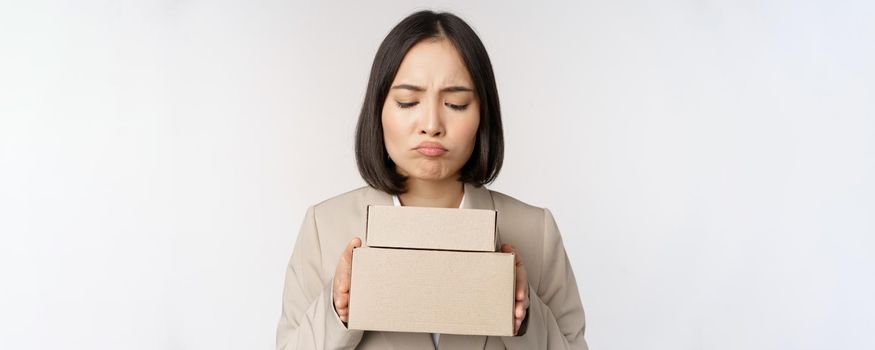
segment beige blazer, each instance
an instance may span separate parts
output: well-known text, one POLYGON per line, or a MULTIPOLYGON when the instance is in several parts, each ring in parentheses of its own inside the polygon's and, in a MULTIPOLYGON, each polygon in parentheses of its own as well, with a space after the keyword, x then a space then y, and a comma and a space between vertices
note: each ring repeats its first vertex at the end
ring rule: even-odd
MULTIPOLYGON (((393 205, 392 195, 369 187, 362 187, 309 207, 287 267, 281 314, 277 331, 277 349, 435 349, 430 333, 413 333, 348 330, 339 319, 332 305, 332 289, 333 275, 341 253, 351 239, 357 236, 364 238, 367 205, 393 205)), ((512 337, 496 337, 441 334, 438 349, 588 349, 584 338, 585 318, 574 275, 556 224, 549 210, 528 205, 502 193, 466 184, 463 208, 493 209, 498 211, 499 241, 514 245, 520 254, 528 275, 530 304, 520 335, 512 337)))

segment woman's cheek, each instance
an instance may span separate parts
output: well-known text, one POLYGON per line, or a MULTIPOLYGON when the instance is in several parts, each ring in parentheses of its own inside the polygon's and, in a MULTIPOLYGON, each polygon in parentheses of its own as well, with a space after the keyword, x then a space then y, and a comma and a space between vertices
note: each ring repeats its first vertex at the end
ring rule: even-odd
POLYGON ((397 164, 401 164, 405 162, 403 158, 403 154, 401 151, 401 147, 398 142, 397 138, 393 138, 390 136, 385 140, 386 148, 387 146, 387 151, 391 159, 397 164))
POLYGON ((398 155, 398 137, 397 132, 398 134, 397 126, 393 123, 394 117, 388 114, 384 114, 382 120, 384 136, 384 143, 387 152, 390 158, 397 164, 400 159, 397 159, 398 155))
MULTIPOLYGON (((464 126, 462 132, 466 141, 465 145, 467 155, 465 158, 465 162, 469 158, 474 146, 476 142, 476 135, 478 130, 479 124, 479 111, 466 118, 467 122, 464 126)), ((478 106, 471 106, 476 108, 478 106)))

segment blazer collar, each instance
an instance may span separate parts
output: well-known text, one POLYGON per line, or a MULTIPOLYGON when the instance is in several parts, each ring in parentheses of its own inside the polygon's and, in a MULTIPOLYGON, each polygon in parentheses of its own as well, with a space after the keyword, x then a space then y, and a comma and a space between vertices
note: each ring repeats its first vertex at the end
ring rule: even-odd
MULTIPOLYGON (((483 209, 494 210, 494 203, 490 191, 484 186, 478 187, 468 183, 464 184, 465 197, 461 208, 478 209, 483 209)), ((386 192, 371 187, 367 187, 368 191, 365 197, 365 206, 370 205, 393 205, 392 195, 386 192)))
POLYGON ((465 194, 465 199, 462 207, 465 208, 494 210, 494 204, 492 196, 489 190, 484 186, 477 187, 468 183, 464 183, 465 194))

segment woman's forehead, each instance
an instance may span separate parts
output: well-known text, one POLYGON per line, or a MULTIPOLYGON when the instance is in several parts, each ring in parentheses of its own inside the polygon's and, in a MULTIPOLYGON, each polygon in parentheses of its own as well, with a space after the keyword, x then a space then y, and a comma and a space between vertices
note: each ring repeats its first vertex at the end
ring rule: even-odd
POLYGON ((451 85, 471 86, 471 79, 466 67, 458 51, 450 41, 445 39, 431 39, 422 41, 416 44, 409 50, 403 59, 395 78, 395 82, 401 82, 418 86, 431 87, 440 87, 451 85))

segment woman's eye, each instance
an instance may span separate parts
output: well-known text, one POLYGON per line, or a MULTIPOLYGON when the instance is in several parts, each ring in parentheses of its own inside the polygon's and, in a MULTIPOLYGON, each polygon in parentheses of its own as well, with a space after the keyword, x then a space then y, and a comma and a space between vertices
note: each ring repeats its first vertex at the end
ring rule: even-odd
POLYGON ((452 109, 459 111, 462 111, 466 109, 468 105, 468 104, 463 105, 459 105, 448 103, 444 104, 452 109))
POLYGON ((409 108, 414 106, 419 103, 417 102, 404 102, 396 101, 399 108, 409 108))

